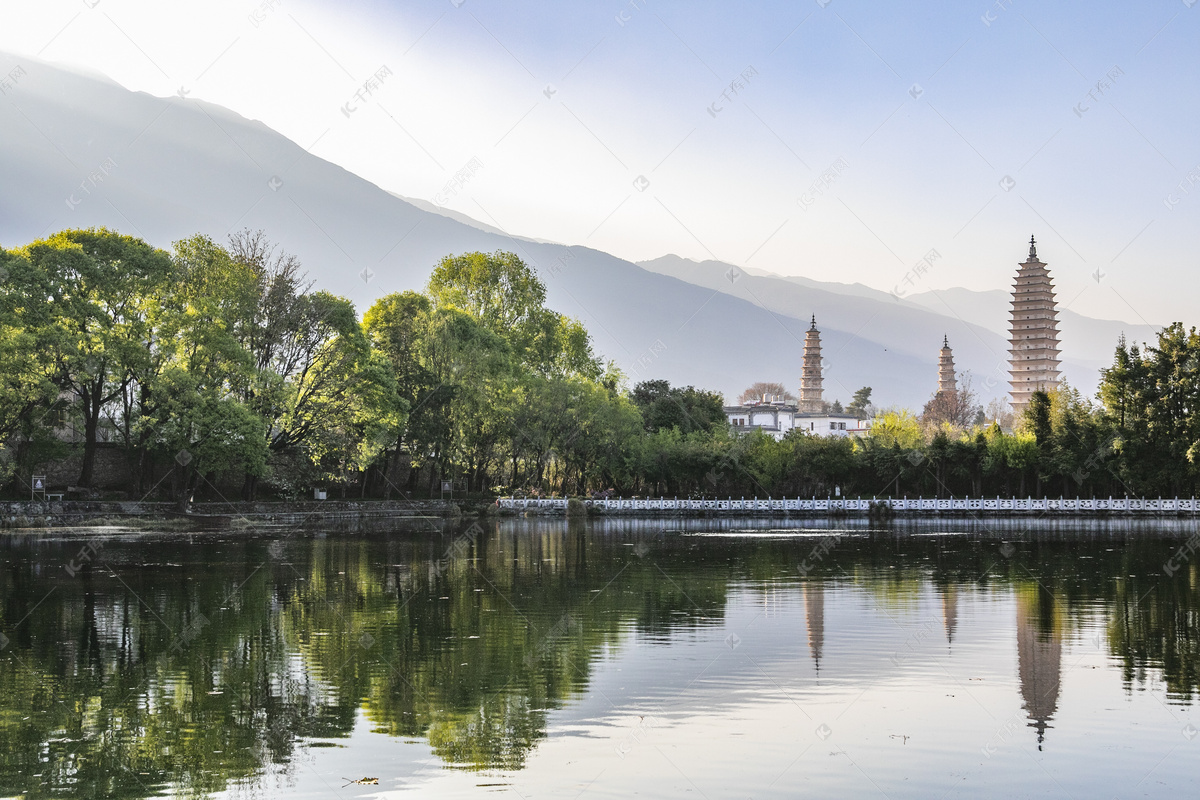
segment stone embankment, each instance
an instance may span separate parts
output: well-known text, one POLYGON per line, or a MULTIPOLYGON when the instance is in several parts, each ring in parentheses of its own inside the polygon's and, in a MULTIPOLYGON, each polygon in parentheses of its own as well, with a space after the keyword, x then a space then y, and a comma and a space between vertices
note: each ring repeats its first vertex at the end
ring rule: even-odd
POLYGON ((187 529, 273 526, 309 527, 339 523, 406 518, 440 518, 482 513, 493 507, 483 503, 467 505, 435 500, 401 501, 360 501, 340 500, 285 502, 205 502, 192 504, 187 514, 179 514, 174 503, 160 502, 67 500, 63 501, 0 501, 0 528, 50 528, 80 526, 113 525, 142 528, 187 529))

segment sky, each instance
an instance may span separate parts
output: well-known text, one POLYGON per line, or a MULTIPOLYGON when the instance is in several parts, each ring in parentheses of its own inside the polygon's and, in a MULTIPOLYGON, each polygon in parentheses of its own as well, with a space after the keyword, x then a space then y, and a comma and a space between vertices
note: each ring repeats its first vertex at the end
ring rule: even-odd
POLYGON ((940 288, 1008 289, 1033 233, 1058 286, 1060 303, 1083 314, 1157 324, 1177 320, 1194 323, 1200 217, 1200 9, 1194 0, 1036 4, 1005 0, 882 4, 842 0, 767 0, 746 8, 727 3, 611 0, 553 3, 530 0, 413 0, 403 3, 214 0, 188 4, 127 0, 0 0, 0 50, 102 73, 133 90, 207 100, 261 121, 318 155, 396 193, 443 205, 515 234, 592 247, 635 261, 672 253, 827 281, 856 282, 902 294, 940 288))

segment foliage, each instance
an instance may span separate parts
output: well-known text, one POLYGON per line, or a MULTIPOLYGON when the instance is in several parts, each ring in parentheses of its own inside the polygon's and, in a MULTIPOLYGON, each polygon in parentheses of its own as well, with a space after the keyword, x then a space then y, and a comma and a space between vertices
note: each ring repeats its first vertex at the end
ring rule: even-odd
POLYGON ((725 422, 722 399, 719 394, 697 389, 691 386, 672 388, 666 380, 649 380, 638 383, 631 394, 631 399, 642 413, 648 434, 673 428, 685 433, 700 432, 711 432, 725 422))

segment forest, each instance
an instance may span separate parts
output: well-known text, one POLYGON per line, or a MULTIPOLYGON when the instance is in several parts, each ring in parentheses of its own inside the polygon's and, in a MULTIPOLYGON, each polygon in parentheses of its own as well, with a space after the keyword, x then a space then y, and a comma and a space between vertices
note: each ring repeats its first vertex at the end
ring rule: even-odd
POLYGON ((80 495, 168 499, 298 499, 319 485, 348 498, 435 497, 443 480, 471 496, 620 494, 627 496, 1027 496, 1194 496, 1200 452, 1200 335, 1177 322, 1163 329, 1153 343, 1114 342, 1113 363, 1102 371, 1098 397, 1088 399, 1068 385, 1037 395, 1020 418, 978 404, 967 379, 953 397, 934 396, 921 412, 869 406, 866 386, 849 406, 872 418, 870 433, 862 438, 824 438, 795 431, 778 442, 762 431, 734 432, 726 422, 720 393, 648 379, 631 387, 622 371, 596 353, 584 325, 546 306, 546 289, 535 270, 511 253, 465 253, 433 264, 425 290, 387 294, 360 313, 349 300, 313 286, 299 261, 259 232, 241 231, 222 244, 200 234, 175 243, 170 252, 107 229, 68 230, 0 253, 0 478, 6 497, 28 497, 29 477, 56 464, 78 465, 67 484, 80 495), (101 488, 97 453, 117 451, 128 470, 128 485, 101 488))

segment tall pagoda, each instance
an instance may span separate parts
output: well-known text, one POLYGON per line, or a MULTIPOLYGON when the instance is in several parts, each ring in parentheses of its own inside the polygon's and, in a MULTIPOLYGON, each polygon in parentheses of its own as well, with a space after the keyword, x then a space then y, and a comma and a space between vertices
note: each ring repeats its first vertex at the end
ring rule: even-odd
POLYGON ((820 335, 815 323, 815 315, 813 315, 811 326, 805 336, 803 348, 803 359, 800 390, 799 409, 800 413, 822 413, 824 409, 820 335))
POLYGON ((1038 259, 1035 239, 1031 235, 1029 255, 1026 261, 1020 264, 1013 290, 1010 330, 1010 367, 1011 405, 1014 413, 1020 415, 1028 404, 1032 393, 1039 390, 1050 391, 1058 387, 1060 370, 1057 311, 1054 288, 1046 264, 1038 259))
POLYGON ((952 350, 948 344, 948 336, 944 336, 943 346, 939 354, 939 377, 938 394, 957 392, 955 369, 952 350))

